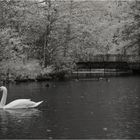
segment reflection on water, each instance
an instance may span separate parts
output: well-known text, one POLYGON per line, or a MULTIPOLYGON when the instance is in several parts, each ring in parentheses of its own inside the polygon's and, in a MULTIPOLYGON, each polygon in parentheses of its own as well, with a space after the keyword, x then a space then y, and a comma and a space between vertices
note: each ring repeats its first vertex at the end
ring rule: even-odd
POLYGON ((2 110, 0 110, 0 138, 38 138, 36 139, 43 138, 66 138, 80 138, 84 139, 89 138, 98 139, 98 138, 102 139, 113 138, 117 139, 140 138, 140 134, 139 130, 140 126, 140 87, 139 85, 140 81, 140 77, 124 77, 120 78, 111 78, 109 82, 105 80, 95 81, 80 81, 58 82, 50 82, 50 87, 45 87, 46 83, 27 83, 16 85, 9 85, 8 102, 18 98, 29 98, 36 101, 44 100, 43 104, 37 109, 2 110))
POLYGON ((21 109, 13 110, 15 109, 11 110, 10 109, 8 110, 2 110, 1 108, 0 113, 0 119, 1 123, 0 124, 0 128, 1 136, 3 135, 7 135, 7 133, 10 133, 16 135, 17 131, 19 135, 19 130, 23 132, 27 131, 30 132, 30 126, 32 121, 33 121, 39 116, 40 112, 39 110, 35 109, 21 109))

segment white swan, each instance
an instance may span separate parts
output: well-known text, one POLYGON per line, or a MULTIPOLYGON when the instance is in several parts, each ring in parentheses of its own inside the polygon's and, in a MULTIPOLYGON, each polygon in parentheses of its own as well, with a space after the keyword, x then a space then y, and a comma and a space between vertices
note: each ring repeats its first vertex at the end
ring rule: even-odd
POLYGON ((3 91, 3 93, 0 103, 0 108, 5 109, 11 109, 26 108, 33 108, 39 106, 43 101, 38 102, 34 102, 29 99, 19 99, 15 100, 10 103, 6 105, 4 104, 6 104, 7 94, 7 88, 3 86, 1 86, 0 89, 0 91, 3 91))

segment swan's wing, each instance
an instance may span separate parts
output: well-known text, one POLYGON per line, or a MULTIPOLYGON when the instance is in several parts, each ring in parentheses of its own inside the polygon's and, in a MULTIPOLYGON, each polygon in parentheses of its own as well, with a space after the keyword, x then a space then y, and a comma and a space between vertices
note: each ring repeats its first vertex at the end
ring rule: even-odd
POLYGON ((29 99, 19 99, 15 100, 3 107, 6 109, 7 108, 14 108, 12 109, 17 108, 29 108, 35 106, 36 103, 32 101, 29 99))

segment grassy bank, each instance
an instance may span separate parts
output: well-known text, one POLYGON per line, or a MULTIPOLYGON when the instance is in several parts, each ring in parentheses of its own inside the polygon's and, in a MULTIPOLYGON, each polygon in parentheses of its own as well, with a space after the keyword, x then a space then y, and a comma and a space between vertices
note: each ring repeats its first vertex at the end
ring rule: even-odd
POLYGON ((8 62, 4 63, 4 62, 1 63, 0 76, 0 81, 5 82, 19 82, 36 81, 55 80, 63 80, 70 77, 69 76, 70 70, 66 69, 58 69, 53 65, 51 65, 43 69, 38 60, 31 60, 24 63, 20 61, 18 62, 8 62))

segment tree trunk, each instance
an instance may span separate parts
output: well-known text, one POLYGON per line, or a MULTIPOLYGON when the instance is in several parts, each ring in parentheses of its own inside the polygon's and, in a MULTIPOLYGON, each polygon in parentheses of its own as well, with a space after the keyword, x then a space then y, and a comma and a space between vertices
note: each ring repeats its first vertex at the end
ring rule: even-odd
POLYGON ((47 6, 47 3, 49 8, 48 11, 47 20, 50 22, 47 24, 45 33, 44 37, 44 41, 43 56, 43 66, 46 67, 49 62, 49 54, 48 56, 49 52, 47 53, 48 48, 47 50, 48 47, 49 39, 51 28, 51 24, 50 26, 51 22, 51 17, 50 12, 51 4, 51 0, 46 0, 45 2, 47 6))
POLYGON ((45 32, 44 38, 44 42, 43 55, 43 66, 46 67, 46 47, 47 37, 45 32))
POLYGON ((71 24, 72 12, 73 4, 73 0, 70 0, 69 14, 69 18, 66 30, 66 36, 64 46, 64 52, 63 56, 66 57, 69 44, 71 33, 71 24))

